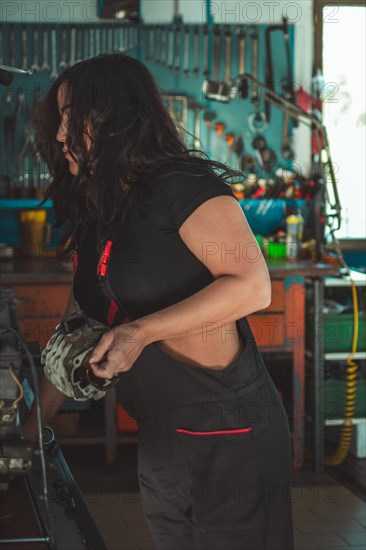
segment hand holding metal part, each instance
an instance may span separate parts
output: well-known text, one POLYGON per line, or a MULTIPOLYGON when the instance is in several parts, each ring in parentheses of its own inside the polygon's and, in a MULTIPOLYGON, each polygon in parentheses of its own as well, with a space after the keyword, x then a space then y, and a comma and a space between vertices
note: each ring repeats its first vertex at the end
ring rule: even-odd
POLYGON ((109 379, 95 376, 89 364, 89 359, 93 350, 105 333, 110 331, 110 328, 86 316, 81 310, 67 317, 60 323, 42 351, 41 362, 44 368, 44 373, 51 383, 60 391, 66 395, 80 401, 91 399, 97 400, 104 397, 106 390, 118 383, 118 378, 109 379))

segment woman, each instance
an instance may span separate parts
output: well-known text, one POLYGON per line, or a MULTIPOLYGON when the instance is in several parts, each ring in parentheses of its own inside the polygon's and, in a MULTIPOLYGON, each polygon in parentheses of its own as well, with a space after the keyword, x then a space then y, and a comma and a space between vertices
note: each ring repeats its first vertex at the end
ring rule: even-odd
MULTIPOLYGON (((267 268, 237 200, 224 180, 226 167, 186 147, 165 108, 159 88, 143 64, 121 53, 100 55, 77 64, 65 71, 49 89, 38 118, 36 148, 54 176, 46 197, 52 198, 59 223, 67 226, 62 243, 69 242, 69 250, 76 250, 77 263, 70 302, 77 301, 86 314, 112 327, 95 348, 89 367, 101 378, 119 377, 117 392, 120 403, 139 421, 138 473, 142 502, 157 550, 226 550, 293 549, 290 494, 291 466, 288 425, 282 404, 257 349, 245 316, 270 305, 270 286, 267 268)), ((41 387, 42 411, 51 402, 61 405, 65 397, 43 377, 41 387)))

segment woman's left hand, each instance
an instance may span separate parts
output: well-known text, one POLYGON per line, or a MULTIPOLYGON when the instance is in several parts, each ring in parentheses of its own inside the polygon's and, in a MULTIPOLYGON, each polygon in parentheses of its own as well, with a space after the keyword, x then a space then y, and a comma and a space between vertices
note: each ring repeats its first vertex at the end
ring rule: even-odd
POLYGON ((120 373, 129 371, 138 357, 146 346, 140 325, 135 322, 130 322, 119 326, 104 334, 94 349, 91 357, 89 361, 91 369, 96 376, 103 378, 111 379, 116 375, 120 373))

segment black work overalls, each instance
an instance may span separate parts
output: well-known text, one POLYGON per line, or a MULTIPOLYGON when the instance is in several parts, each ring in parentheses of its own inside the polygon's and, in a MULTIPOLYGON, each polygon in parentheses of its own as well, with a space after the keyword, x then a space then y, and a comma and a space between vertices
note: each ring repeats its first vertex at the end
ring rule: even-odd
MULTIPOLYGON (((120 375, 120 380, 116 388, 119 402, 138 422, 138 473, 141 496, 147 520, 157 550, 293 550, 293 535, 291 505, 291 454, 288 422, 282 402, 259 353, 247 319, 243 317, 236 322, 239 334, 245 344, 245 348, 237 359, 223 370, 199 367, 170 356, 153 343, 146 346, 129 371, 120 375)), ((107 266, 111 246, 107 245, 97 266, 99 281, 109 302, 107 317, 110 327, 129 321, 128 312, 118 303, 109 282, 107 266)))

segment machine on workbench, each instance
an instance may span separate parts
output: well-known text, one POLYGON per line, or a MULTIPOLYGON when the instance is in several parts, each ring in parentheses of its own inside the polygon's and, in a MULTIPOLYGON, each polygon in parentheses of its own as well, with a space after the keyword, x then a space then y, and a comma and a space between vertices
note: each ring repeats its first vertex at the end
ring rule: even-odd
POLYGON ((12 290, 0 288, 0 433, 1 437, 0 454, 0 484, 2 507, 0 545, 5 550, 15 548, 63 550, 68 547, 77 550, 106 550, 106 546, 83 499, 82 495, 51 429, 47 426, 39 433, 38 446, 34 451, 30 442, 22 438, 22 421, 33 400, 33 387, 36 400, 38 396, 38 386, 36 368, 37 355, 32 354, 27 344, 21 337, 19 331, 16 299, 12 290))

